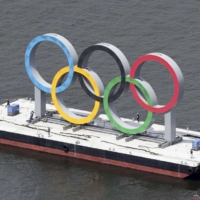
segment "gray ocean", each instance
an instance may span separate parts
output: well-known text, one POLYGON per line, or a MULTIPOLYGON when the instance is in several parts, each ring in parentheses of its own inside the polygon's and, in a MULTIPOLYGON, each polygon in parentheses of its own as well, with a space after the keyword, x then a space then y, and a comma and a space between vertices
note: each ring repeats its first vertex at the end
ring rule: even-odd
MULTIPOLYGON (((131 65, 141 56, 148 53, 157 52, 166 54, 176 61, 181 69, 185 80, 185 91, 181 102, 176 107, 177 127, 188 128, 200 131, 200 5, 200 1, 196 0, 187 1, 161 0, 144 1, 138 0, 108 0, 104 1, 86 0, 81 1, 73 0, 42 1, 38 0, 31 1, 25 0, 18 1, 14 0, 0 0, 0 103, 5 102, 7 98, 14 99, 23 97, 34 98, 34 87, 27 74, 24 62, 24 55, 29 42, 37 36, 47 33, 57 33, 68 39, 74 46, 79 56, 84 49, 96 43, 105 42, 115 45, 124 53, 131 65)), ((0 200, 62 200, 66 199, 87 200, 153 200, 192 199, 195 194, 200 194, 200 180, 184 180, 127 169, 57 156, 0 145, 0 200)), ((155 91, 160 105, 165 105, 171 98, 174 90, 172 78, 166 68, 160 64, 153 62, 146 62, 141 71, 141 76, 149 82, 155 91)), ((36 54, 36 62, 40 73, 50 84, 57 71, 68 64, 67 60, 62 50, 53 43, 45 42, 38 47, 36 54)), ((104 52, 95 51, 89 61, 89 67, 96 71, 106 86, 113 78, 120 75, 120 70, 113 58, 104 52)), ((94 101, 84 93, 78 81, 71 88, 64 91, 63 95, 68 106, 91 111, 94 101)), ((147 111, 140 107, 129 90, 123 97, 115 101, 116 109, 120 116, 132 118, 139 112, 143 121, 146 117, 147 111)), ((160 115, 154 115, 156 123, 163 124, 164 116, 160 115)), ((50 94, 46 97, 50 101, 50 94)), ((105 112, 101 108, 101 113, 105 112)))

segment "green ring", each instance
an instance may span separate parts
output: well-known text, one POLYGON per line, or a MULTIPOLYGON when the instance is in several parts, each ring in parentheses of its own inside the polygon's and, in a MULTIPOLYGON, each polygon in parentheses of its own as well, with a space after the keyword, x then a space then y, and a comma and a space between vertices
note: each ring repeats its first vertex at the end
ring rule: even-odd
MULTIPOLYGON (((115 115, 113 116, 118 118, 117 119, 123 122, 120 117, 116 116, 118 115, 111 114, 110 109, 113 103, 108 103, 108 99, 111 89, 117 84, 121 82, 121 77, 117 77, 110 81, 106 88, 104 92, 104 98, 103 102, 104 108, 106 114, 113 126, 122 132, 128 134, 137 134, 142 132, 149 128, 153 115, 153 113, 149 111, 148 112, 145 122, 139 127, 135 128, 130 128, 130 129, 123 126, 116 122, 112 115, 115 115)), ((147 101, 148 105, 152 106, 152 101, 147 91, 140 82, 139 82, 135 79, 128 77, 126 77, 126 81, 135 85, 139 88, 144 95, 147 101)))

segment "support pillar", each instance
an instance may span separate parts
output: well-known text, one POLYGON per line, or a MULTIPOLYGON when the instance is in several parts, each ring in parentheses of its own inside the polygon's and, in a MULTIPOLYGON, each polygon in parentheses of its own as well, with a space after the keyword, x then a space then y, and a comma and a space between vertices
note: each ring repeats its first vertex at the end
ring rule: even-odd
POLYGON ((173 142, 176 138, 176 112, 174 107, 173 109, 164 115, 165 127, 165 139, 169 142, 173 142))
POLYGON ((34 85, 35 101, 35 115, 38 117, 44 116, 46 111, 46 93, 42 91, 35 86, 34 85))

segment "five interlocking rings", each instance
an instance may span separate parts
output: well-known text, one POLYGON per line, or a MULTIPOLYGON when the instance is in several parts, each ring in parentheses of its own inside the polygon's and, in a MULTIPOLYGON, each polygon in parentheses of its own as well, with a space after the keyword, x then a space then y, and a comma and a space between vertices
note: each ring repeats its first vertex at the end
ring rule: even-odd
POLYGON ((128 61, 123 53, 116 47, 107 43, 99 43, 86 48, 78 58, 76 51, 70 42, 63 37, 57 34, 50 33, 37 37, 31 41, 27 48, 25 55, 25 64, 28 75, 35 86, 42 91, 47 93, 51 93, 52 100, 57 110, 62 117, 69 122, 75 124, 84 124, 88 123, 98 116, 100 105, 103 104, 106 115, 115 128, 126 134, 136 134, 144 131, 151 126, 153 113, 163 114, 169 112, 182 98, 184 91, 184 79, 181 71, 177 64, 167 55, 159 53, 153 53, 142 56, 135 61, 131 68, 128 61), (172 77, 174 85, 174 93, 171 99, 167 105, 162 106, 158 104, 156 95, 150 84, 140 77, 140 71, 144 63, 149 60, 159 62, 167 68, 172 77), (68 65, 57 72, 53 79, 52 84, 47 83, 40 75, 35 64, 35 53, 38 46, 42 41, 49 41, 58 45, 64 52, 68 61, 68 65), (134 127, 134 126, 124 122, 118 115, 114 107, 113 102, 128 91, 130 85, 132 93, 136 100, 144 109, 148 111, 146 119, 142 125, 138 127, 134 127), (92 112, 86 117, 80 117, 69 110, 66 106, 62 97, 61 93, 71 85, 75 81, 77 77, 83 89, 95 102, 92 112), (121 76, 115 78, 109 82, 105 89, 100 77, 91 69, 87 67, 89 58, 94 51, 98 50, 104 51, 114 58, 121 72, 121 76), (115 93, 114 90, 119 85, 118 89, 115 93))

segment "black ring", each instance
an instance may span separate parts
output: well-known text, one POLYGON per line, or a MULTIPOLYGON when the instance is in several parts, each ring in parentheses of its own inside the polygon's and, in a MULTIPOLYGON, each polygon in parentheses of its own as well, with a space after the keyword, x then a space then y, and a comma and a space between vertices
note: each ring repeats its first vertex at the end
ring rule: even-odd
MULTIPOLYGON (((80 56, 78 62, 78 67, 88 70, 88 73, 92 72, 90 74, 93 78, 95 74, 95 81, 98 77, 99 79, 97 82, 100 92, 102 88, 102 82, 96 73, 91 70, 92 69, 87 69, 87 66, 89 58, 94 51, 99 50, 103 51, 107 53, 113 57, 117 63, 120 69, 121 74, 121 78, 122 80, 120 85, 118 91, 111 93, 109 98, 109 102, 112 102, 119 98, 119 97, 129 89, 129 83, 126 82, 126 76, 129 75, 130 71, 130 66, 128 61, 123 53, 116 47, 110 44, 104 43, 100 43, 89 47, 84 50, 80 56)), ((84 91, 94 100, 102 103, 103 101, 103 96, 97 96, 91 91, 93 91, 84 79, 82 75, 78 75, 79 81, 84 91)))

